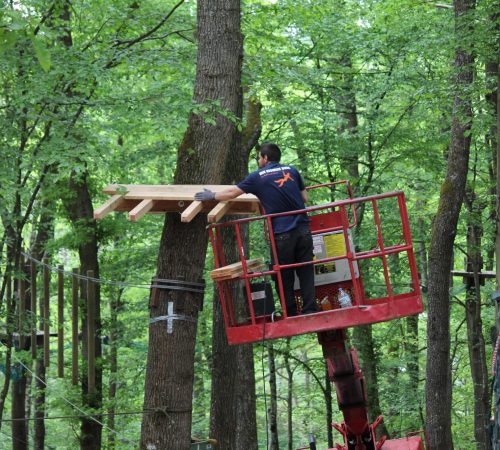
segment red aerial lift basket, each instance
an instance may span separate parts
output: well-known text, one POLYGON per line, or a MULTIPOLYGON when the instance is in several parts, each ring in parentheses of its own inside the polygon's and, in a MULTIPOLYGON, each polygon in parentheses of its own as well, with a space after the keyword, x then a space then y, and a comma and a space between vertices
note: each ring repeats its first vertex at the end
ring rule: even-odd
MULTIPOLYGON (((209 225, 209 232, 214 254, 215 269, 211 274, 218 287, 229 344, 242 344, 303 334, 370 324, 417 314, 424 311, 419 284, 406 205, 403 192, 392 192, 372 196, 335 201, 293 212, 253 217, 209 225), (266 260, 277 261, 272 224, 272 217, 308 213, 313 238, 315 258, 312 262, 286 265, 270 265, 266 260), (291 317, 287 315, 281 276, 283 270, 296 268, 311 263, 314 267, 318 313, 291 317), (337 300, 339 288, 349 293, 353 307, 341 308, 337 300), (258 244, 246 251, 243 236, 248 234, 257 236, 258 244), (222 239, 227 235, 236 242, 236 248, 222 239)), ((295 292, 299 311, 302 302, 298 283, 295 292)), ((332 187, 336 182, 311 188, 332 187)))

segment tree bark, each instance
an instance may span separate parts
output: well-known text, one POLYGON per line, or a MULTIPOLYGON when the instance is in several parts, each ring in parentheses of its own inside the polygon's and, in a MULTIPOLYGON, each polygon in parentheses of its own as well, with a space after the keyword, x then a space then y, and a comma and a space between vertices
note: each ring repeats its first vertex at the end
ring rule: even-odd
MULTIPOLYGON (((216 439, 219 450, 246 450, 257 449, 256 411, 253 345, 228 346, 218 290, 215 288, 213 311, 212 358, 212 383, 210 421, 210 437, 216 439), (239 367, 235 373, 234 367, 239 367)), ((260 103, 250 100, 247 112, 246 128, 242 134, 242 140, 237 133, 231 156, 227 161, 223 180, 223 184, 233 184, 242 179, 248 172, 249 153, 260 135, 260 103)), ((246 293, 241 287, 234 286, 231 292, 237 318, 244 314, 248 316, 246 293)), ((235 261, 239 258, 235 242, 234 232, 227 230, 223 234, 222 240, 223 250, 229 261, 235 261)), ((242 228, 245 253, 248 254, 248 231, 242 228)))
POLYGON ((278 426, 277 417, 278 413, 277 404, 277 394, 276 371, 275 356, 273 343, 269 342, 267 347, 268 349, 269 382, 270 390, 270 396, 269 394, 270 401, 268 413, 269 419, 270 437, 271 437, 268 448, 270 450, 279 450, 278 426))
MULTIPOLYGON (((11 394, 12 409, 11 416, 13 420, 12 425, 13 450, 28 450, 28 428, 26 418, 26 403, 27 383, 26 370, 21 364, 17 363, 16 368, 20 378, 13 380, 11 394)), ((25 324, 21 323, 19 329, 19 349, 25 351, 29 350, 29 342, 26 338, 22 341, 21 337, 23 333, 25 324)), ((24 299, 20 289, 18 289, 19 295, 18 299, 19 303, 23 302, 25 311, 29 310, 28 306, 30 297, 28 288, 24 290, 24 299)), ((22 262, 20 269, 25 281, 25 286, 28 286, 27 279, 29 271, 29 266, 24 266, 22 262)))
MULTIPOLYGON (((172 303, 174 313, 185 320, 173 320, 172 329, 168 331, 166 322, 161 320, 150 324, 149 335, 149 347, 145 386, 144 409, 150 413, 144 415, 141 433, 141 449, 187 450, 190 446, 195 339, 198 313, 203 300, 203 294, 186 291, 160 290, 155 307, 151 309, 151 320, 168 314, 168 304, 172 303)), ((196 104, 206 104, 210 107, 213 101, 218 101, 223 109, 237 116, 240 100, 240 85, 242 54, 242 38, 240 30, 240 0, 216 0, 208 2, 199 0, 197 13, 198 27, 198 51, 194 100, 196 104)), ((203 115, 191 115, 186 133, 179 149, 174 184, 220 184, 225 165, 236 131, 235 123, 213 110, 214 126, 206 121, 203 115)), ((188 224, 181 223, 178 215, 167 214, 161 240, 157 268, 157 278, 199 283, 202 279, 207 240, 206 218, 198 217, 188 224)))
MULTIPOLYGON (((109 306, 110 314, 109 337, 110 354, 109 383, 109 395, 108 421, 107 425, 111 430, 115 430, 115 407, 116 397, 119 385, 118 380, 118 354, 119 338, 122 334, 122 330, 120 324, 118 316, 122 306, 122 300, 121 300, 124 289, 120 288, 114 295, 112 292, 109 306)), ((116 446, 115 433, 109 433, 108 438, 108 450, 114 450, 116 446)))
MULTIPOLYGON (((452 398, 450 354, 450 306, 449 287, 450 271, 452 264, 452 254, 458 219, 463 199, 468 169, 472 115, 471 101, 466 92, 473 81, 473 57, 470 52, 460 47, 456 49, 455 64, 457 72, 455 84, 455 94, 450 143, 446 176, 441 188, 439 204, 432 230, 429 258, 428 323, 427 336, 428 340, 427 361, 426 406, 427 433, 431 448, 442 449, 453 449, 451 429, 451 402, 452 398)), ((455 18, 455 31, 458 43, 464 32, 464 27, 468 28, 466 15, 475 7, 474 0, 454 0, 455 18)))
MULTIPOLYGON (((476 205, 472 199, 468 204, 471 215, 467 229, 467 258, 466 271, 473 272, 474 276, 467 278, 466 287, 466 307, 465 311, 467 327, 469 355, 474 396, 474 433, 477 450, 491 450, 491 443, 489 434, 490 412, 490 391, 486 361, 485 342, 482 330, 481 305, 480 283, 479 274, 482 266, 481 247, 482 226, 479 222, 483 205, 476 205)), ((474 197, 473 193, 467 197, 474 197)))
MULTIPOLYGON (((366 387, 368 400, 368 408, 370 421, 373 422, 382 412, 380 406, 378 386, 377 357, 375 353, 373 341, 372 328, 371 324, 364 326, 358 326, 353 329, 353 340, 360 355, 360 363, 366 383, 366 387)), ((388 430, 383 422, 377 427, 377 436, 389 435, 388 430)))
MULTIPOLYGON (((86 276, 88 270, 92 270, 95 278, 99 278, 98 246, 97 227, 93 215, 93 208, 87 180, 89 174, 85 172, 79 176, 73 171, 68 182, 68 190, 71 194, 62 199, 68 212, 73 226, 77 233, 82 237, 78 248, 80 264, 80 273, 86 276)), ((101 341, 101 316, 100 285, 96 282, 94 303, 95 319, 95 357, 96 361, 95 376, 95 393, 90 393, 88 389, 88 380, 86 370, 82 371, 82 401, 85 406, 99 411, 102 406, 102 365, 101 360, 102 356, 101 341)), ((89 417, 83 417, 81 421, 80 450, 92 450, 101 447, 102 425, 89 417)), ((82 351, 83 357, 87 359, 88 353, 87 337, 88 333, 87 307, 85 301, 81 308, 82 351)), ((87 282, 83 281, 80 286, 81 298, 87 298, 87 282)))
POLYGON ((284 362, 284 366, 287 374, 287 450, 293 450, 293 371, 290 362, 291 342, 291 338, 287 338, 285 351, 283 355, 284 362))

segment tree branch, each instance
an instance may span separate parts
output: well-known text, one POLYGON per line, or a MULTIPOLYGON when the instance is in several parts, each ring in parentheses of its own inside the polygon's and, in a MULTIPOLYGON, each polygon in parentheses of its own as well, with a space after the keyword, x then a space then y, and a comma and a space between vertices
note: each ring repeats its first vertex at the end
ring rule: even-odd
POLYGON ((164 25, 166 22, 173 14, 176 10, 178 8, 184 3, 184 0, 180 0, 162 20, 155 26, 151 29, 145 33, 139 36, 134 39, 123 41, 119 41, 115 42, 114 46, 116 47, 122 45, 128 48, 139 42, 146 40, 150 36, 164 25))

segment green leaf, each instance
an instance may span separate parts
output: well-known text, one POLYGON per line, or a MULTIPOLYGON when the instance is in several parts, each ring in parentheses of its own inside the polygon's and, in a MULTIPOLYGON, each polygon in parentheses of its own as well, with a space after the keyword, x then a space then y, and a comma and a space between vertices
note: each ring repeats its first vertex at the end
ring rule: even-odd
POLYGON ((35 53, 40 64, 42 68, 45 72, 49 72, 51 65, 51 60, 50 53, 45 44, 40 37, 34 35, 31 39, 34 47, 35 53))

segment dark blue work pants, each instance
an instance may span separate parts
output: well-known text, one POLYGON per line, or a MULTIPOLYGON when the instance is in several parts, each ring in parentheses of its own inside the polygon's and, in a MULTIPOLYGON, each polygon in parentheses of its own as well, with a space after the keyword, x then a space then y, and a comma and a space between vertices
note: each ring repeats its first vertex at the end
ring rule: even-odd
MULTIPOLYGON (((313 259, 313 242, 311 232, 308 224, 304 224, 291 231, 274 235, 278 259, 280 265, 312 261, 313 259)), ((303 302, 302 313, 311 313, 317 311, 315 300, 314 271, 313 265, 306 265, 295 269, 287 269, 281 271, 283 288, 287 311, 288 316, 297 315, 297 309, 294 291, 294 272, 296 272, 299 279, 303 302)), ((276 283, 276 288, 279 294, 278 286, 276 283)))

